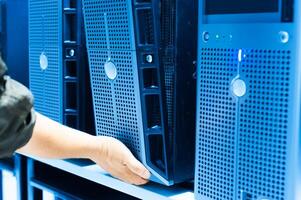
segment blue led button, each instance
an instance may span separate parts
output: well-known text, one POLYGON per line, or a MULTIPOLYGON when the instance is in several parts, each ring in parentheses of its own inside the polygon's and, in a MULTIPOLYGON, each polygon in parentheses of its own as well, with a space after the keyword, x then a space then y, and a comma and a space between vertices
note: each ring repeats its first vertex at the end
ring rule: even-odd
POLYGON ((284 31, 280 31, 279 34, 280 39, 281 43, 285 44, 289 42, 290 37, 288 32, 284 31))
POLYGON ((114 80, 117 76, 117 69, 115 64, 111 61, 107 61, 104 65, 104 69, 106 74, 109 79, 114 80))
POLYGON ((204 42, 208 42, 210 38, 210 36, 209 32, 203 32, 203 40, 204 42))

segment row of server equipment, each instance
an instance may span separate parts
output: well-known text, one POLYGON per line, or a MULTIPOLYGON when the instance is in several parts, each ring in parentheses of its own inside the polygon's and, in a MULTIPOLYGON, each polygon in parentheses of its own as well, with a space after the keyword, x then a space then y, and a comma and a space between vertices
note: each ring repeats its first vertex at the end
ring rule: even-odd
POLYGON ((115 137, 125 143, 133 153, 152 173, 151 180, 168 186, 195 179, 195 198, 201 200, 301 200, 301 142, 300 131, 301 47, 301 2, 296 0, 160 0, 29 0, 29 79, 30 87, 35 97, 36 110, 57 121, 72 127, 95 134, 115 137))
POLYGON ((5 61, 6 65, 9 66, 9 75, 13 78, 17 80, 26 86, 28 86, 28 23, 28 1, 8 0, 0 0, 0 54, 1 58, 5 61), (18 48, 15 47, 18 46, 18 48))
POLYGON ((29 86, 35 98, 35 109, 39 112, 47 116, 56 121, 71 127, 94 134, 93 115, 89 114, 92 112, 91 93, 89 85, 89 73, 87 56, 85 44, 84 30, 81 1, 72 0, 28 0, 29 19, 29 23, 28 27, 29 31, 29 86))

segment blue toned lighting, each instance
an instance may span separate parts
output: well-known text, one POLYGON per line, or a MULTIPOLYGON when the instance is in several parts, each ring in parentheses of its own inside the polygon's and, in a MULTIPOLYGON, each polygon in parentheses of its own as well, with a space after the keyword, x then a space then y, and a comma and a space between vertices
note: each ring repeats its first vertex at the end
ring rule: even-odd
POLYGON ((209 32, 203 32, 203 40, 204 42, 208 42, 210 38, 210 36, 209 32))
POLYGON ((242 49, 239 49, 238 54, 238 61, 241 62, 242 60, 242 49))
POLYGON ((148 63, 152 63, 153 61, 153 56, 152 55, 148 55, 146 56, 146 60, 148 63))
POLYGON ((195 189, 196 200, 277 200, 301 200, 301 165, 300 154, 301 150, 300 129, 300 96, 301 36, 301 1, 261 0, 199 0, 199 34, 201 38, 204 31, 230 37, 222 41, 214 39, 207 43, 203 42, 202 38, 198 40, 197 97, 195 189))
POLYGON ((40 56, 40 66, 42 70, 46 70, 48 67, 48 59, 44 52, 42 52, 42 54, 40 56))
POLYGON ((75 50, 73 49, 72 48, 69 52, 69 56, 72 57, 75 55, 75 50))
POLYGON ((284 31, 280 31, 279 34, 280 39, 281 43, 285 43, 283 44, 288 43, 289 39, 289 35, 288 32, 284 31))
POLYGON ((244 81, 240 79, 237 79, 233 81, 232 86, 232 91, 235 96, 240 97, 244 96, 246 93, 246 85, 244 81))
POLYGON ((108 78, 112 80, 114 80, 117 76, 117 70, 116 66, 113 62, 109 61, 107 61, 104 66, 105 72, 108 78))

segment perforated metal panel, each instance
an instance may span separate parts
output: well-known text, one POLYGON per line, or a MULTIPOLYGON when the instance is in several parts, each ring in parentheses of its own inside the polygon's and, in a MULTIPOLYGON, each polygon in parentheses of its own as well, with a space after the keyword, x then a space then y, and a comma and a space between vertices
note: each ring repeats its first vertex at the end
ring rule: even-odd
POLYGON ((58 122, 62 122, 62 96, 61 69, 62 65, 61 50, 62 46, 61 33, 62 13, 61 1, 55 0, 29 0, 29 59, 30 81, 30 87, 35 97, 35 106, 36 110, 58 122), (48 67, 44 71, 40 66, 40 55, 43 53, 48 59, 48 67))
POLYGON ((197 160, 197 194, 210 199, 219 200, 242 199, 246 200, 263 199, 284 200, 286 192, 287 154, 288 123, 288 104, 289 98, 291 54, 288 50, 284 51, 268 49, 242 49, 203 48, 201 52, 201 58, 199 74, 199 116, 197 160), (247 95, 237 99, 231 90, 231 83, 238 74, 247 83, 247 95), (240 65, 237 58, 240 50, 243 58, 240 65))
POLYGON ((139 85, 136 53, 134 50, 134 40, 132 20, 132 9, 130 0, 84 0, 83 3, 86 28, 87 42, 91 75, 91 80, 94 102, 96 124, 97 134, 111 136, 119 139, 126 144, 137 157, 141 159, 141 145, 140 141, 143 136, 139 90, 139 85), (104 66, 107 61, 113 62, 117 70, 117 77, 113 80, 109 79, 104 70, 104 66))
POLYGON ((201 67, 198 73, 200 73, 199 88, 199 125, 197 128, 199 136, 197 154, 198 154, 197 171, 197 193, 214 200, 232 200, 234 195, 235 173, 235 134, 236 126, 235 122, 236 108, 237 104, 230 92, 229 87, 230 82, 236 76, 237 56, 237 50, 232 49, 210 48, 204 48, 201 52, 201 67))
POLYGON ((118 72, 118 77, 113 81, 108 78, 104 70, 104 63, 106 63, 108 58, 106 51, 98 51, 90 50, 90 60, 92 80, 92 86, 96 116, 97 134, 112 136, 119 139, 125 143, 131 150, 137 154, 140 154, 139 132, 137 111, 136 96, 135 90, 136 88, 133 77, 135 64, 133 52, 112 52, 111 57, 112 61, 116 64, 118 72))
POLYGON ((131 5, 131 1, 127 0, 83 0, 84 9, 85 17, 85 22, 86 30, 88 41, 88 49, 95 49, 128 50, 132 50, 134 47, 132 31, 132 26, 130 18, 131 5))
POLYGON ((247 199, 253 199, 266 198, 276 200, 285 200, 285 188, 287 164, 286 162, 287 158, 288 116, 288 101, 290 81, 290 65, 291 55, 290 51, 286 51, 263 49, 249 49, 244 52, 246 56, 242 64, 241 72, 246 77, 248 88, 248 93, 246 98, 240 102, 239 119, 238 162, 238 195, 239 199, 241 189, 249 195, 247 199))
MULTIPOLYGON (((195 110, 193 104, 187 106, 185 102, 190 102, 187 94, 194 95, 193 84, 192 76, 193 66, 194 45, 185 45, 179 44, 189 38, 186 34, 175 35, 178 26, 193 30, 187 22, 193 18, 186 14, 186 11, 193 12, 194 5, 185 6, 185 17, 176 21, 176 13, 182 13, 179 8, 187 2, 170 0, 162 1, 112 0, 83 0, 84 13, 88 51, 89 55, 96 124, 98 134, 112 136, 123 141, 153 174, 152 180, 169 185, 189 179, 193 176, 192 170, 193 166, 193 142, 194 121, 193 114, 195 110), (110 67, 117 76, 109 76, 107 67, 110 67), (175 87, 176 78, 184 85, 175 87), (177 143, 184 138, 186 143, 177 143), (185 85, 192 85, 187 91, 185 85), (185 71, 184 77, 181 70, 185 71), (189 123, 183 123, 186 119, 189 123)), ((190 34, 192 39, 195 34, 190 34)))
POLYGON ((176 19, 175 21, 176 16, 175 7, 175 0, 168 0, 162 1, 161 24, 161 47, 166 50, 161 52, 161 61, 162 67, 164 71, 164 77, 165 83, 164 81, 165 89, 166 101, 168 116, 168 127, 173 130, 174 116, 174 100, 175 78, 176 68, 174 52, 176 48, 175 45, 176 25, 175 27, 176 19))
POLYGON ((168 122, 169 128, 171 128, 173 127, 173 123, 174 117, 173 118, 174 112, 173 113, 174 100, 174 96, 173 98, 174 92, 174 80, 175 82, 174 74, 175 76, 174 63, 170 60, 166 60, 164 61, 165 63, 165 84, 166 100, 168 112, 168 122))

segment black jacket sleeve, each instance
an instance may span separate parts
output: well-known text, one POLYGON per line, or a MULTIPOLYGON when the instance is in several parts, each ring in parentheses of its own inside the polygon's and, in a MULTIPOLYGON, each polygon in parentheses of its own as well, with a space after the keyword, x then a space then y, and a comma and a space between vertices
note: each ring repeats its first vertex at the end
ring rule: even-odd
POLYGON ((6 67, 4 63, 0 59, 0 158, 12 156, 15 151, 19 148, 25 145, 30 139, 32 135, 33 129, 35 122, 35 114, 33 108, 33 97, 29 90, 24 86, 5 75, 6 67))

